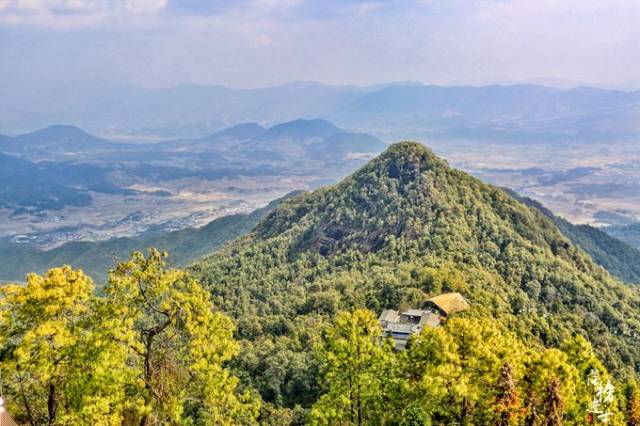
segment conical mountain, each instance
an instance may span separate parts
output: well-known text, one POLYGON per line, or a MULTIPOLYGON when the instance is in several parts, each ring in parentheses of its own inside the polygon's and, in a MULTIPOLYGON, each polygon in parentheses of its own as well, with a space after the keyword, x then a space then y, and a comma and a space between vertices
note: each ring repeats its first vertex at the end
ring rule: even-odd
POLYGON ((617 281, 565 238, 548 217, 514 199, 500 188, 493 187, 449 166, 421 144, 405 142, 396 144, 339 184, 299 196, 285 203, 268 215, 251 233, 194 266, 194 270, 211 290, 220 306, 238 319, 238 335, 268 352, 279 345, 295 353, 309 353, 300 342, 318 321, 323 321, 339 310, 365 307, 379 312, 383 308, 418 307, 429 297, 445 291, 460 291, 473 307, 464 315, 493 317, 533 345, 556 346, 575 333, 587 336, 610 369, 620 375, 639 368, 640 352, 640 290, 617 281))
POLYGON ((290 210, 278 209, 255 230, 264 239, 303 225, 305 230, 294 238, 294 250, 312 249, 324 255, 353 247, 366 251, 380 251, 394 238, 422 241, 425 250, 449 257, 470 244, 477 250, 494 249, 485 245, 491 241, 498 246, 495 254, 500 254, 511 242, 507 237, 524 240, 540 248, 553 246, 558 255, 566 243, 550 221, 532 211, 510 197, 502 190, 485 184, 461 171, 452 168, 422 145, 415 143, 398 143, 389 148, 385 153, 334 187, 314 192, 289 204, 290 210), (444 246, 437 241, 446 236, 448 244, 444 246))
POLYGON ((122 145, 95 136, 77 127, 69 125, 54 125, 32 132, 14 137, 14 146, 22 146, 24 150, 33 149, 58 149, 71 150, 94 149, 113 149, 122 145))

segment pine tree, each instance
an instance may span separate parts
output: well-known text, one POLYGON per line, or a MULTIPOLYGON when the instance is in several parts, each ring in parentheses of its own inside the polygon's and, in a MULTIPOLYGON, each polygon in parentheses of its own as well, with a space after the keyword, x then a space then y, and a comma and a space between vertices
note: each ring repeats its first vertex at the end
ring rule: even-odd
POLYGON ((131 391, 135 393, 137 415, 141 426, 177 423, 184 419, 185 411, 200 424, 213 425, 255 424, 260 402, 249 393, 236 394, 238 379, 222 366, 238 352, 238 345, 233 339, 234 326, 230 318, 213 309, 209 294, 187 273, 181 270, 167 268, 164 261, 166 255, 152 248, 146 259, 140 252, 133 253, 129 260, 120 264, 110 274, 105 291, 113 316, 121 318, 122 340, 129 353, 127 364, 140 375, 131 391))
POLYGON ((127 372, 122 351, 117 349, 109 322, 97 315, 98 302, 93 293, 93 282, 81 272, 66 267, 50 269, 45 275, 28 274, 26 285, 12 284, 0 288, 0 367, 5 378, 5 389, 14 415, 30 424, 68 425, 81 424, 115 425, 121 423, 125 384, 131 377, 127 372))
POLYGON ((374 423, 384 423, 383 419, 391 414, 391 408, 386 404, 388 397, 386 386, 391 379, 388 368, 392 365, 392 349, 388 341, 382 340, 382 329, 373 312, 363 309, 352 312, 343 312, 337 315, 334 325, 327 330, 322 347, 318 347, 318 354, 324 369, 324 380, 327 391, 313 406, 310 415, 310 423, 317 425, 366 425, 374 423))
POLYGON ((494 410, 497 416, 497 426, 507 426, 519 423, 522 413, 522 408, 520 399, 515 380, 513 377, 513 369, 510 363, 505 362, 500 369, 500 374, 496 386, 496 400, 494 406, 494 410))
POLYGON ((539 401, 537 401, 536 396, 530 395, 527 399, 525 404, 528 410, 527 414, 525 418, 525 423, 524 421, 525 426, 535 426, 539 425, 540 419, 540 414, 538 410, 539 401))
POLYGON ((563 413, 564 405, 561 393, 559 380, 555 377, 548 383, 547 391, 544 403, 545 411, 545 415, 544 426, 561 426, 563 423, 563 413))

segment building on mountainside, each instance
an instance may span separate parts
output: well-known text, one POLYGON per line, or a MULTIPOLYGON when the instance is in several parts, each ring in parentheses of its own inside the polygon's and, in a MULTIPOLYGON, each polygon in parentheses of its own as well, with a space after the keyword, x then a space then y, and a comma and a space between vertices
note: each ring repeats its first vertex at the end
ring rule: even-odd
POLYGON ((437 327, 451 315, 465 310, 470 307, 460 293, 446 293, 432 298, 427 301, 424 309, 408 309, 402 312, 394 310, 385 310, 380 314, 379 319, 385 335, 393 338, 396 349, 404 349, 409 339, 412 334, 417 334, 426 326, 433 328, 437 327))
POLYGON ((428 309, 432 309, 438 311, 445 318, 452 314, 455 314, 467 310, 470 306, 460 293, 446 293, 434 297, 427 300, 426 304, 428 309))
POLYGON ((408 340, 412 334, 416 334, 420 332, 424 326, 435 327, 439 326, 442 320, 439 313, 428 310, 409 309, 405 311, 400 312, 393 310, 384 310, 380 315, 379 320, 386 336, 392 337, 395 343, 396 349, 404 349, 408 340))

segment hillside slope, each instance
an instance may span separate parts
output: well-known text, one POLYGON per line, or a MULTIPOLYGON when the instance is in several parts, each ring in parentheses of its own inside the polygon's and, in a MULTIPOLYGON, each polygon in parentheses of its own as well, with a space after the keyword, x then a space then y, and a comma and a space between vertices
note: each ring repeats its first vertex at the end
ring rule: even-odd
POLYGON ((604 231, 610 235, 621 240, 630 245, 639 249, 640 249, 640 223, 634 223, 627 225, 613 226, 605 227, 604 231))
POLYGON ((366 307, 375 311, 400 306, 419 306, 430 296, 445 291, 460 291, 472 305, 469 315, 495 318, 533 345, 558 346, 561 341, 577 332, 588 337, 605 363, 619 376, 638 368, 640 360, 640 290, 626 286, 613 278, 566 238, 551 220, 538 211, 518 202, 501 189, 485 184, 449 166, 418 143, 399 143, 335 186, 302 195, 282 204, 262 221, 252 233, 192 266, 194 272, 210 289, 217 304, 237 319, 239 335, 247 344, 235 368, 260 391, 264 399, 277 405, 304 404, 314 397, 313 362, 309 349, 316 326, 339 310, 366 307))
POLYGON ((576 225, 554 214, 540 203, 527 197, 520 197, 514 192, 507 189, 508 193, 518 200, 531 207, 535 208, 551 219, 562 233, 575 245, 579 247, 591 256, 594 261, 616 277, 624 281, 636 284, 640 283, 640 250, 631 246, 624 241, 625 235, 621 233, 615 237, 600 229, 587 225, 576 225))
POLYGON ((88 205, 92 200, 87 191, 59 178, 56 174, 41 165, 16 157, 0 153, 0 194, 0 208, 6 208, 19 211, 24 208, 47 209, 57 210, 67 205, 78 206, 88 205))

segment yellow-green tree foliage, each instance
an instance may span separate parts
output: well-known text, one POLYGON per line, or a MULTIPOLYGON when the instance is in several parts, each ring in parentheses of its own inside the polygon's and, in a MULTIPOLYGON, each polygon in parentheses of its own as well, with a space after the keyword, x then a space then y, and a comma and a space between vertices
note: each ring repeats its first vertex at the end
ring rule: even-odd
POLYGON ((47 424, 77 424, 112 425, 121 424, 125 382, 129 378, 124 366, 124 354, 111 339, 108 322, 96 314, 97 305, 93 293, 93 283, 81 272, 64 267, 52 269, 43 276, 32 274, 28 275, 26 285, 12 284, 0 288, 0 329, 1 367, 9 408, 17 420, 34 425, 47 424))
POLYGON ((318 348, 324 374, 323 378, 327 390, 312 407, 310 415, 310 423, 318 425, 361 425, 386 424, 387 416, 392 413, 391 389, 393 358, 391 342, 382 340, 382 329, 373 312, 362 309, 352 312, 342 312, 338 314, 333 325, 327 329, 323 341, 323 345, 318 348))
POLYGON ((406 381, 403 388, 403 400, 418 401, 436 423, 521 425, 542 425, 552 417, 566 425, 601 424, 623 424, 623 411, 620 407, 621 396, 617 395, 610 375, 597 358, 589 342, 579 335, 564 343, 562 350, 542 347, 535 345, 526 346, 514 334, 504 331, 497 321, 470 317, 459 317, 449 320, 444 327, 426 329, 414 339, 404 357, 406 381))
POLYGON ((621 394, 616 394, 612 377, 596 355, 590 343, 582 335, 577 335, 562 345, 562 349, 567 355, 572 365, 577 369, 576 402, 576 408, 567 414, 577 422, 584 420, 585 416, 594 424, 624 424, 624 410, 622 401, 625 397, 621 394))
POLYGON ((239 345, 233 340, 234 325, 229 318, 213 309, 209 294, 188 274, 181 270, 166 268, 162 254, 153 248, 146 259, 141 253, 133 253, 129 261, 119 264, 111 273, 104 291, 113 316, 121 320, 123 347, 128 349, 127 364, 140 374, 129 390, 131 399, 135 401, 135 412, 129 414, 137 424, 148 425, 178 423, 187 416, 194 424, 213 425, 254 424, 259 411, 259 399, 247 392, 241 394, 235 393, 238 382, 222 365, 236 354, 239 345))
POLYGON ((95 296, 91 279, 67 266, 51 270, 43 276, 32 274, 28 276, 26 285, 12 284, 0 288, 0 366, 10 410, 18 422, 34 425, 149 425, 170 424, 201 425, 248 425, 256 423, 261 401, 252 392, 237 392, 238 379, 223 365, 239 351, 233 337, 234 325, 228 317, 214 310, 208 293, 184 271, 166 268, 162 254, 152 249, 148 257, 135 252, 128 261, 120 264, 111 273, 102 297, 95 296))
MULTIPOLYGON (((499 420, 500 416, 493 407, 499 392, 496 386, 502 367, 506 361, 513 367, 514 380, 522 376, 522 365, 521 360, 525 354, 522 344, 513 335, 501 331, 495 323, 487 320, 463 318, 454 318, 448 322, 446 327, 427 328, 413 341, 406 355, 406 364, 408 381, 406 385, 407 397, 420 401, 423 406, 427 408, 433 418, 440 421, 445 419, 462 424, 490 424, 499 420)), ((517 412, 519 407, 510 407, 517 412)))

